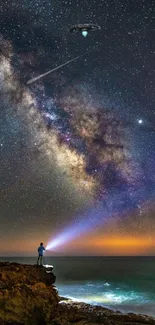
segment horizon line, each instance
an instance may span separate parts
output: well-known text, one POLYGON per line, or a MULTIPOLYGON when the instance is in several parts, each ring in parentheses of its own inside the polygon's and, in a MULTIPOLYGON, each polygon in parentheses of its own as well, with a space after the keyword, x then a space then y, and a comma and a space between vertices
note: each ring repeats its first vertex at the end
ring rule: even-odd
MULTIPOLYGON (((136 257, 134 258, 139 257, 155 257, 155 255, 47 255, 49 256, 44 255, 45 258, 50 257, 54 258, 55 257, 60 257, 58 258, 65 257, 78 257, 76 258, 80 257, 83 258, 88 257, 92 258, 103 257, 108 258, 106 257, 114 258, 119 257, 117 258, 126 257, 133 257, 131 258, 136 257)), ((31 256, 33 255, 4 255, 0 256, 0 258, 36 258, 37 256, 38 255, 31 256)))

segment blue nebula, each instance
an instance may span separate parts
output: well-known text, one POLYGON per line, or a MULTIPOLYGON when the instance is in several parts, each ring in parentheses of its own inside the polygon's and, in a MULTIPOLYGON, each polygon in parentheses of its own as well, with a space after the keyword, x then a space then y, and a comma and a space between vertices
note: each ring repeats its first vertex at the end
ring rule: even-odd
POLYGON ((82 33, 82 34, 85 38, 88 34, 88 31, 87 30, 83 30, 82 33))

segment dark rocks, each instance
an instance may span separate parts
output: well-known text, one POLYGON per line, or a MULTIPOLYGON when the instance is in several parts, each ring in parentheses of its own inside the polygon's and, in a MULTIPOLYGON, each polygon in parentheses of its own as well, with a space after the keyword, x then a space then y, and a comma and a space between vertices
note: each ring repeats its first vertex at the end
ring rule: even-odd
POLYGON ((15 263, 0 263, 0 324, 33 325, 41 325, 48 324, 51 314, 57 305, 60 299, 57 293, 56 288, 52 285, 55 281, 55 275, 51 272, 47 274, 46 269, 47 268, 28 265, 23 265, 15 263))
POLYGON ((58 296, 57 288, 53 285, 55 281, 55 276, 52 271, 53 267, 52 266, 40 267, 28 265, 23 265, 15 263, 0 263, 0 325, 81 325, 155 325, 155 319, 150 317, 132 314, 123 314, 119 312, 115 312, 103 307, 89 305, 84 303, 74 302, 68 299, 58 296))
POLYGON ((155 319, 147 316, 138 315, 132 314, 123 314, 119 312, 115 312, 106 308, 98 306, 94 306, 83 303, 76 302, 70 301, 67 301, 60 303, 57 309, 57 313, 54 316, 54 322, 51 324, 60 325, 69 325, 73 324, 80 325, 117 325, 155 325, 155 319))

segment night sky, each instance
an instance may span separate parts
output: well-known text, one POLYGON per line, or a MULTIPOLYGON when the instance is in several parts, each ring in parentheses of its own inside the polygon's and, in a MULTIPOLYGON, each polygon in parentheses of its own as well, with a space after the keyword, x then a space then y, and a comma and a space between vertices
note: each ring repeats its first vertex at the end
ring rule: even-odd
POLYGON ((62 1, 29 0, 17 1, 13 0, 0 3, 0 243, 0 255, 35 255, 39 242, 43 241, 45 246, 55 238, 62 239, 62 244, 55 248, 55 254, 60 253, 76 255, 88 254, 121 255, 148 255, 155 254, 155 209, 154 205, 155 187, 155 56, 155 2, 143 0, 113 1, 78 0, 62 1), (83 37, 81 33, 70 33, 69 29, 74 25, 83 23, 96 24, 102 29, 88 33, 87 37, 83 37), (27 85, 28 80, 56 67, 84 53, 82 57, 31 85, 27 85))

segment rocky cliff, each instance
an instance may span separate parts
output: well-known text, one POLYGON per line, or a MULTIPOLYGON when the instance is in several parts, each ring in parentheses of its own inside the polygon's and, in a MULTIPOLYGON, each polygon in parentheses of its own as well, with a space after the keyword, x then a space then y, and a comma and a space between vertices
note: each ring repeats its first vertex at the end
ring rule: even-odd
POLYGON ((14 263, 0 263, 0 325, 5 324, 10 324, 14 325, 17 324, 42 325, 47 324, 50 319, 52 313, 56 306, 57 306, 60 299, 58 295, 57 291, 53 284, 55 281, 55 277, 51 269, 34 266, 26 265, 22 265, 14 263))
POLYGON ((0 263, 0 325, 69 325, 73 324, 78 325, 125 325, 155 325, 155 320, 150 317, 131 314, 124 315, 119 312, 114 312, 108 309, 96 306, 92 306, 84 303, 76 303, 68 300, 64 301, 59 296, 55 286, 54 287, 55 277, 51 267, 41 267, 26 265, 22 265, 15 263, 0 263))

